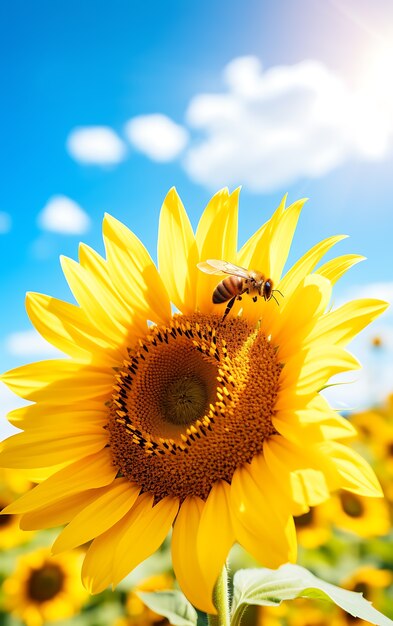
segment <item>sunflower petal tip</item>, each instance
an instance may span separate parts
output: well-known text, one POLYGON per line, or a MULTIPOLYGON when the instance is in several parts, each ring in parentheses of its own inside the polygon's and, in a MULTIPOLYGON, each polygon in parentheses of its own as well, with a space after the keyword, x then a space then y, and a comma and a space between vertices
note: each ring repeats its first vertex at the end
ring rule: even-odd
POLYGON ((117 223, 118 223, 118 220, 108 212, 104 212, 103 225, 104 226, 111 227, 117 223))
POLYGON ((60 264, 62 268, 63 268, 68 265, 71 264, 72 260, 71 258, 61 254, 59 257, 60 264))

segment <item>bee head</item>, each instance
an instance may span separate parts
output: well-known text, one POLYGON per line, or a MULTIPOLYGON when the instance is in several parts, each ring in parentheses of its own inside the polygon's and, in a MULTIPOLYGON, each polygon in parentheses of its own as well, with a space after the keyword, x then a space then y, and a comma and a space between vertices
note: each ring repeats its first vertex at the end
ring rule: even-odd
POLYGON ((271 298, 272 294, 273 287, 273 283, 271 279, 267 279, 264 283, 263 288, 263 296, 265 300, 269 300, 271 298))

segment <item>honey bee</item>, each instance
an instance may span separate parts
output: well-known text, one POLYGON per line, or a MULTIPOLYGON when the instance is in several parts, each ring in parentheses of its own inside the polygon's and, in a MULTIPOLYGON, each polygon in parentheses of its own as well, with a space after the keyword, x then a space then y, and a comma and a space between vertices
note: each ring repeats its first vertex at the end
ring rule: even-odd
POLYGON ((217 275, 228 274, 229 276, 223 279, 215 288, 212 295, 212 300, 214 304, 228 303, 223 316, 223 322, 229 313, 236 300, 241 300, 243 294, 253 295, 252 299, 255 303, 260 295, 267 301, 272 298, 279 304, 273 292, 282 293, 278 290, 273 288, 273 282, 271 278, 265 279, 264 275, 260 272, 255 270, 249 270, 225 261, 214 259, 208 259, 207 261, 198 263, 197 266, 204 273, 217 275))

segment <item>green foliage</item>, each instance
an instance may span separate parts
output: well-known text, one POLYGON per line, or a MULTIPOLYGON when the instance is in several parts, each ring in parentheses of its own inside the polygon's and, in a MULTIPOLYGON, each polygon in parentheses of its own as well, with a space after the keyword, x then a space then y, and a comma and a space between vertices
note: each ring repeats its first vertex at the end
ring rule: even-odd
POLYGON ((198 616, 194 608, 180 591, 175 590, 171 591, 163 591, 147 593, 145 592, 138 592, 138 595, 144 603, 152 610, 160 615, 166 617, 173 626, 194 626, 197 624, 198 616))
POLYGON ((302 567, 290 564, 286 564, 277 570, 263 569, 257 569, 239 570, 234 577, 234 593, 232 611, 231 626, 238 626, 243 613, 249 605, 270 606, 278 605, 285 600, 292 600, 298 598, 313 598, 332 602, 354 617, 358 617, 378 626, 393 626, 393 621, 388 618, 378 611, 359 593, 348 591, 319 579, 309 571, 302 567))

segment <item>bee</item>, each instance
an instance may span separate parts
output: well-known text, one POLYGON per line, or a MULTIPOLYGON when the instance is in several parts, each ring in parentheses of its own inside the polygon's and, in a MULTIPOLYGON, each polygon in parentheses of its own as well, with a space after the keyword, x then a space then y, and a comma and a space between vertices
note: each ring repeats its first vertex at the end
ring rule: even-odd
POLYGON ((223 316, 223 322, 229 313, 236 300, 241 300, 243 294, 253 295, 252 299, 255 303, 260 295, 267 301, 272 298, 279 304, 277 298, 273 295, 276 291, 282 296, 281 292, 277 289, 273 289, 273 282, 271 278, 265 279, 264 275, 260 272, 255 270, 249 270, 225 261, 214 259, 209 259, 205 262, 201 262, 196 265, 204 273, 217 275, 228 274, 228 276, 218 283, 212 294, 212 300, 214 304, 228 303, 223 316))

